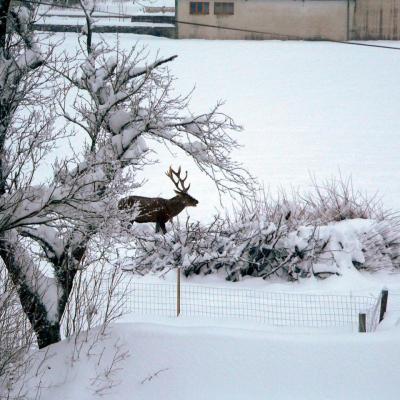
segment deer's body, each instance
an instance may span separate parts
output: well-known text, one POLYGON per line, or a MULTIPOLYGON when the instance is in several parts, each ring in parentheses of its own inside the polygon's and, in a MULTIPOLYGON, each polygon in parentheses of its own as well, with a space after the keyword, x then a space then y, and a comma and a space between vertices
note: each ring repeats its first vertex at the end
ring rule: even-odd
POLYGON ((117 207, 122 210, 127 210, 134 209, 139 213, 132 221, 133 222, 141 223, 152 222, 156 223, 156 233, 161 229, 164 234, 166 233, 166 229, 165 224, 182 211, 189 206, 196 206, 199 202, 187 193, 190 185, 186 188, 184 186, 184 182, 186 178, 182 180, 179 176, 180 174, 180 167, 177 173, 171 169, 167 174, 174 183, 178 190, 174 191, 178 194, 171 199, 145 197, 139 196, 129 196, 120 200, 117 207), (173 174, 179 178, 178 183, 173 180, 172 175, 173 174), (182 188, 177 185, 181 182, 182 188))

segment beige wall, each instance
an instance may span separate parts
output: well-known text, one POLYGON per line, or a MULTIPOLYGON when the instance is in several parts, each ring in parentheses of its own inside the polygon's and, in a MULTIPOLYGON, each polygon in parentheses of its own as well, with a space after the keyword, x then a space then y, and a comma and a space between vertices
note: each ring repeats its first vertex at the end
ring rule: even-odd
MULTIPOLYGON (((299 38, 310 39, 319 39, 324 38, 336 40, 346 40, 347 36, 348 6, 348 0, 232 0, 236 12, 231 16, 214 16, 214 1, 210 1, 210 15, 189 15, 190 0, 178 0, 177 19, 181 21, 259 31, 272 33, 268 35, 258 34, 227 30, 218 28, 202 27, 178 23, 178 34, 180 38, 231 39, 291 39, 287 35, 299 38)), ((352 12, 350 13, 350 22, 353 18, 352 12)))
POLYGON ((352 39, 387 39, 400 40, 400 35, 399 27, 400 25, 400 0, 357 0, 355 4, 354 16, 352 34, 352 39))

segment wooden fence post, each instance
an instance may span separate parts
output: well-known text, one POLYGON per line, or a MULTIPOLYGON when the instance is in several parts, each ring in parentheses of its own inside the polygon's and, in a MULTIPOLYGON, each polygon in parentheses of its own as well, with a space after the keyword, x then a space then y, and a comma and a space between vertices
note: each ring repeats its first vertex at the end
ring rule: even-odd
POLYGON ((364 313, 359 313, 359 332, 365 333, 366 331, 366 314, 364 313))
POLYGON ((380 311, 379 322, 381 322, 384 318, 385 313, 386 313, 388 298, 388 291, 387 289, 383 289, 381 293, 381 298, 380 311))
POLYGON ((181 308, 181 279, 180 268, 177 268, 177 299, 176 306, 177 318, 180 314, 181 308))

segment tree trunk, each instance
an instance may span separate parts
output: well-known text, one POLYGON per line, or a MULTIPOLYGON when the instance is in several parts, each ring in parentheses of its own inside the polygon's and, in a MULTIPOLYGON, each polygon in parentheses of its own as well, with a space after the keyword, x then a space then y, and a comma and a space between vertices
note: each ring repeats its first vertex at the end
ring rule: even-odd
POLYGON ((60 341, 61 341, 60 326, 59 322, 52 324, 48 324, 38 329, 40 330, 35 330, 35 332, 38 344, 39 349, 46 347, 49 345, 56 343, 60 341))
POLYGON ((7 21, 9 9, 11 1, 9 0, 0 0, 0 48, 4 49, 5 45, 7 29, 7 21))
POLYGON ((59 322, 62 316, 58 316, 57 321, 50 321, 48 317, 48 312, 42 300, 39 296, 31 287, 28 283, 27 278, 23 272, 25 268, 19 264, 19 259, 15 257, 16 249, 8 240, 3 237, 0 240, 0 255, 5 265, 11 279, 16 288, 23 311, 29 320, 36 335, 39 349, 62 340, 61 339, 59 322))

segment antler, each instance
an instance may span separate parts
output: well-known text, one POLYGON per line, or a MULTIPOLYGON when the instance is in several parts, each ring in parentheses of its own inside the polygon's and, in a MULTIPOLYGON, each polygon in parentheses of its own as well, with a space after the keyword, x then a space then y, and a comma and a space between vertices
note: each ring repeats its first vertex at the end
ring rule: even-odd
POLYGON ((165 173, 173 182, 175 186, 180 193, 187 193, 190 187, 190 183, 186 188, 185 185, 184 185, 188 175, 187 171, 185 171, 185 176, 183 179, 180 177, 181 171, 181 166, 179 166, 178 171, 174 171, 171 166, 170 166, 169 170, 165 173), (177 177, 178 181, 174 180, 173 176, 177 177), (180 183, 181 187, 180 189, 179 185, 180 183))

